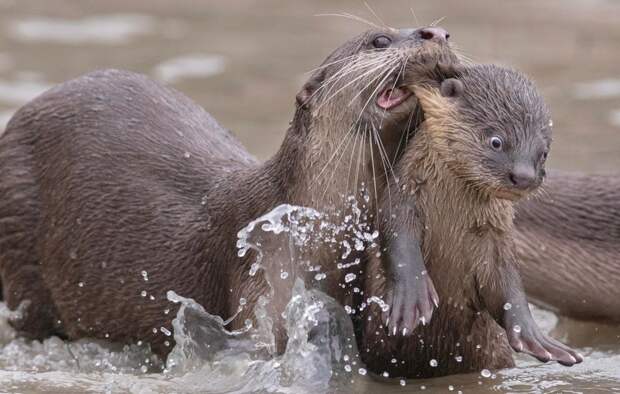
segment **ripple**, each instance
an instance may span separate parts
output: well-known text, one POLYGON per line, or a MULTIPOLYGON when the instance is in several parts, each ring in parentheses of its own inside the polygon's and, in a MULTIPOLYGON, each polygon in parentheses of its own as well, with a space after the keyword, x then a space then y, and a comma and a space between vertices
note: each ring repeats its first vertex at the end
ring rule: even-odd
POLYGON ((17 40, 40 42, 53 42, 65 44, 81 44, 88 43, 111 44, 120 44, 125 43, 135 36, 151 33, 154 29, 155 22, 152 17, 138 14, 114 14, 108 15, 94 16, 77 20, 54 18, 28 18, 13 23, 10 28, 10 32, 17 40))
POLYGON ((578 99, 586 100, 589 99, 608 99, 620 97, 620 79, 608 78, 610 79, 605 79, 581 83, 576 84, 573 90, 573 96, 578 99))
POLYGON ((224 71, 226 63, 225 57, 219 55, 205 54, 187 54, 164 61, 155 67, 154 72, 155 76, 160 80, 169 83, 174 83, 184 79, 193 78, 203 78, 212 76, 220 73, 224 71))

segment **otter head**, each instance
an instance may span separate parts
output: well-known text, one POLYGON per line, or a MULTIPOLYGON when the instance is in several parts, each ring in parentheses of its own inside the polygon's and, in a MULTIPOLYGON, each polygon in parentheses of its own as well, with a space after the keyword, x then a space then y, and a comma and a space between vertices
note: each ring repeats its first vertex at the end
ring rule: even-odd
POLYGON ((303 138, 305 149, 302 160, 305 174, 310 178, 304 192, 311 195, 315 190, 322 196, 331 193, 336 198, 356 194, 363 184, 372 192, 380 190, 390 175, 392 165, 398 156, 398 146, 404 148, 408 134, 416 128, 419 119, 415 117, 417 102, 409 86, 425 79, 429 69, 440 63, 457 63, 457 58, 450 49, 447 32, 438 26, 416 29, 376 29, 368 31, 349 41, 334 51, 312 75, 297 95, 297 110, 292 130, 303 138))
POLYGON ((443 159, 458 177, 492 197, 515 200, 536 189, 542 182, 545 175, 545 163, 550 148, 552 124, 547 106, 533 83, 522 74, 513 70, 491 65, 481 65, 460 69, 458 78, 445 79, 438 89, 416 89, 433 142, 443 159))

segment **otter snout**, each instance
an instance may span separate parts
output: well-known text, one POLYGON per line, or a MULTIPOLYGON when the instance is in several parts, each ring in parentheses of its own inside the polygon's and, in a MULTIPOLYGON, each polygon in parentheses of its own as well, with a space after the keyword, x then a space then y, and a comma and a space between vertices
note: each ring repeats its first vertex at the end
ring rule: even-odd
POLYGON ((440 27, 426 27, 418 29, 414 32, 419 38, 423 40, 427 40, 439 42, 447 42, 450 36, 450 34, 444 29, 440 27))
POLYGON ((537 185, 538 181, 538 176, 537 171, 535 167, 529 164, 521 163, 516 163, 511 170, 508 175, 508 179, 510 183, 513 188, 521 190, 525 190, 533 188, 537 185))

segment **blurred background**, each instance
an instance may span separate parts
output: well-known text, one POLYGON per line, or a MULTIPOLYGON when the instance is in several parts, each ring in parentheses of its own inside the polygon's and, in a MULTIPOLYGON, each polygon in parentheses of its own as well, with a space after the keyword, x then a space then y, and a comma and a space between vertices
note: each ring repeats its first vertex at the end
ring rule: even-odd
MULTIPOLYGON (((265 0, 192 1, 138 0, 74 1, 64 0, 0 0, 0 134, 14 110, 49 87, 92 70, 109 67, 122 68, 144 73, 180 90, 195 100, 240 138, 250 151, 263 159, 275 153, 293 113, 294 97, 310 70, 319 65, 332 49, 367 27, 363 24, 343 17, 321 16, 316 14, 352 13, 382 24, 360 0, 323 0, 315 1, 265 0)), ((442 18, 440 24, 451 32, 451 39, 468 57, 477 62, 495 62, 516 67, 534 77, 549 102, 556 126, 551 166, 566 169, 611 172, 620 166, 620 0, 555 0, 465 1, 395 0, 390 2, 369 0, 369 4, 383 22, 393 27, 420 26, 442 18)))

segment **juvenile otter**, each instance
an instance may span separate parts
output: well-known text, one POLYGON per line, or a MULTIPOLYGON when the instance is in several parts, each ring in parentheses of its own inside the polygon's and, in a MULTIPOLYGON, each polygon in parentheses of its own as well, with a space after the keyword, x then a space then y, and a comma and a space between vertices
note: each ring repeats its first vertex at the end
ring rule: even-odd
MULTIPOLYGON (((229 328, 242 328, 246 319, 252 319, 257 299, 271 288, 261 275, 249 276, 252 253, 239 260, 235 249, 236 233, 251 220, 284 203, 309 206, 324 212, 348 212, 347 196, 358 197, 364 184, 370 197, 364 208, 371 213, 381 197, 385 179, 374 175, 387 173, 389 158, 395 158, 400 137, 417 127, 410 119, 417 102, 402 82, 416 79, 417 67, 440 61, 455 61, 443 29, 435 27, 418 29, 385 29, 368 31, 344 44, 327 58, 298 93, 296 112, 281 147, 274 157, 261 164, 207 113, 183 95, 136 74, 111 70, 92 73, 55 87, 21 108, 9 123, 0 141, 0 272, 7 304, 12 310, 23 304, 22 318, 12 323, 24 336, 40 339, 57 332, 71 338, 91 337, 126 343, 141 341, 163 356, 170 351, 172 338, 162 333, 170 331, 175 309, 166 299, 168 289, 197 301, 209 312, 226 318, 235 314, 242 298, 248 303, 229 328), (348 176, 356 181, 342 182, 348 176)), ((329 246, 316 252, 314 259, 330 275, 322 281, 323 289, 342 303, 353 291, 340 285, 347 271, 334 269, 341 252, 329 246)), ((294 278, 278 281, 271 305, 280 350, 286 341, 279 315, 289 299, 287 292, 294 278)))
MULTIPOLYGON (((545 104, 532 83, 519 73, 498 67, 483 65, 463 69, 458 79, 445 79, 439 87, 417 87, 413 89, 420 102, 425 119, 397 166, 397 173, 404 186, 391 199, 392 218, 389 230, 395 233, 388 247, 388 273, 393 280, 394 294, 407 294, 406 299, 391 298, 395 308, 389 315, 389 334, 381 328, 381 321, 373 311, 364 332, 361 353, 369 367, 376 372, 388 371, 391 376, 414 377, 430 377, 514 366, 510 349, 528 353, 543 361, 555 360, 567 366, 583 361, 580 355, 541 332, 532 318, 517 270, 512 221, 514 202, 536 189, 544 177, 544 166, 551 140, 549 115, 545 104), (431 281, 437 291, 440 302, 431 319, 422 312, 411 314, 403 309, 415 307, 419 297, 432 298, 431 281), (403 280, 393 275, 414 274, 414 280, 403 280), (410 246, 416 239, 420 240, 421 254, 410 246), (415 329, 418 318, 426 319, 411 333, 402 329, 415 329), (402 291, 401 286, 414 287, 402 291)), ((382 270, 375 262, 368 270, 367 288, 372 296, 384 294, 376 274, 382 270)))

